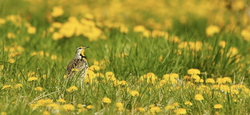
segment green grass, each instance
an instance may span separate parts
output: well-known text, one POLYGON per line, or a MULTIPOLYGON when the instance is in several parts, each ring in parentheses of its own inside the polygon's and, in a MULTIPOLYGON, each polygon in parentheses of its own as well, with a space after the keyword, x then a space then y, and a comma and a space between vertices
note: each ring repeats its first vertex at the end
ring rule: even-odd
MULTIPOLYGON (((133 32, 133 28, 129 28, 129 33, 120 33, 119 29, 106 27, 101 28, 107 38, 106 40, 100 39, 90 42, 85 36, 73 36, 69 38, 63 38, 56 41, 52 39, 52 34, 48 32, 43 34, 52 24, 38 21, 41 17, 34 16, 33 20, 29 22, 37 29, 35 34, 29 34, 25 25, 25 21, 21 21, 19 27, 10 21, 0 26, 0 64, 4 68, 0 72, 0 112, 10 114, 20 114, 25 115, 44 114, 44 110, 52 114, 78 114, 79 110, 78 104, 84 105, 85 110, 79 114, 155 114, 176 114, 175 110, 179 108, 185 108, 188 114, 230 114, 234 115, 239 114, 247 114, 250 112, 249 105, 250 87, 249 70, 249 58, 248 49, 250 44, 242 39, 240 35, 236 33, 222 32, 218 33, 211 37, 207 37, 205 31, 207 24, 207 19, 202 18, 189 20, 186 24, 181 24, 178 20, 174 20, 173 25, 173 29, 168 30, 169 36, 167 39, 163 37, 143 37, 142 34, 133 32), (106 77, 93 77, 93 83, 84 82, 82 88, 77 81, 67 81, 64 77, 67 65, 74 55, 75 51, 78 46, 89 46, 85 53, 88 59, 88 63, 90 66, 94 65, 94 61, 105 62, 101 65, 97 65, 102 69, 94 72, 96 76, 99 72, 106 77), (194 79, 188 80, 184 77, 188 75, 187 71, 192 68, 196 68, 202 72, 198 75, 204 80, 204 83, 196 83, 194 79), (199 41, 203 44, 202 49, 197 51, 193 50, 188 47, 182 49, 178 47, 184 41, 189 42, 199 41), (232 83, 225 83, 217 85, 219 83, 211 84, 205 82, 207 78, 211 78, 215 79, 226 77, 231 77, 232 83), (163 75, 172 73, 177 73, 179 76, 174 84, 166 83, 169 79, 164 80, 163 75), (230 57, 227 54, 232 47, 238 48, 238 53, 230 57), (67 111, 63 109, 63 104, 71 104, 76 108, 67 111), (123 105, 123 111, 117 111, 116 102, 121 102, 123 105), (196 94, 202 94, 205 100, 199 101, 194 98, 196 94), (106 76, 106 72, 113 72, 116 79, 111 80, 110 77, 106 76), (169 111, 164 108, 169 105, 174 106, 173 102, 179 104, 169 111), (153 77, 145 74, 153 72, 158 77, 154 83, 153 77), (101 100, 105 97, 111 98, 111 103, 105 103, 101 100), (227 89, 235 86, 238 92, 235 94, 227 89), (72 86, 76 86, 78 90, 70 92, 66 90, 72 86), (170 39, 177 35, 181 42, 174 42, 170 39), (227 45, 223 48, 218 45, 223 39, 227 45), (130 94, 132 90, 138 91, 139 96, 133 96, 130 94), (220 109, 214 109, 214 104, 220 104, 224 107, 220 109), (50 99, 54 102, 40 103, 42 99, 50 99), (54 109, 48 105, 52 103, 56 103, 59 107, 54 109), (8 38, 8 33, 13 33, 16 37, 12 39, 8 38), (143 107, 146 112, 139 113, 138 107, 143 107), (31 77, 35 77, 39 79, 35 81, 27 81, 31 77), (23 47, 24 51, 18 52, 17 46, 23 47), (123 80, 126 80, 127 85, 118 84, 123 80), (15 59, 14 64, 7 61, 11 58, 15 59), (59 99, 65 99, 65 103, 56 102, 59 99), (88 109, 85 105, 93 105, 93 109, 88 109), (22 87, 15 88, 15 84, 22 84, 22 87), (16 52, 21 53, 16 56, 9 56, 16 52), (190 101, 193 105, 186 105, 185 101, 190 101), (154 112, 152 111, 159 106, 160 111, 154 112), (41 91, 36 90, 35 87, 43 87, 41 91), (50 57, 53 55, 58 57, 54 60, 50 57), (122 53, 128 54, 122 58, 122 53), (3 88, 10 84, 10 88, 3 88), (32 55, 35 51, 38 55, 32 55), (158 60, 162 55, 162 61, 158 60), (38 108, 31 108, 35 105, 38 108), (220 53, 222 49, 225 53, 220 53)), ((66 22, 67 18, 57 18, 61 22, 66 22)), ((1 18, 5 18, 6 12, 2 12, 1 18)))

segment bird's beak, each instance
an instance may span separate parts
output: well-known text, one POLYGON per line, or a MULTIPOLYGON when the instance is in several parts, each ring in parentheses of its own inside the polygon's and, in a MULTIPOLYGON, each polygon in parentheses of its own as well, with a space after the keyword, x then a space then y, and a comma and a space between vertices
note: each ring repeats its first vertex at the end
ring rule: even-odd
POLYGON ((85 49, 90 47, 88 46, 84 47, 80 47, 81 49, 85 49))

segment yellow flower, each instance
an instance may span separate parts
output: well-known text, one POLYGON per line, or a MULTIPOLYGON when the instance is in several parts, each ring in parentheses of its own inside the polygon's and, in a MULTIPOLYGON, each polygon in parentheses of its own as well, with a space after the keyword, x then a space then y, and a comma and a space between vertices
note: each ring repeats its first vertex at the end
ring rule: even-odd
POLYGON ((172 105, 168 105, 164 108, 167 110, 170 110, 176 108, 172 105))
POLYGON ((189 106, 193 105, 190 101, 186 101, 185 104, 186 105, 191 105, 189 106))
POLYGON ((120 28, 120 32, 123 33, 128 33, 129 30, 128 27, 124 26, 126 25, 121 25, 120 28))
POLYGON ((229 92, 230 91, 230 87, 226 85, 220 85, 220 90, 224 92, 229 92))
POLYGON ((75 107, 71 104, 66 104, 61 106, 63 110, 67 111, 71 111, 75 110, 75 107))
POLYGON ((67 102, 63 99, 58 99, 57 102, 63 103, 67 102))
POLYGON ((114 77, 114 73, 112 72, 106 72, 105 75, 107 77, 114 77))
POLYGON ((214 107, 215 109, 219 109, 223 107, 221 104, 215 104, 214 107))
POLYGON ((72 92, 77 90, 79 89, 75 86, 72 86, 67 89, 65 90, 68 92, 72 92))
POLYGON ((62 23, 58 22, 53 22, 52 25, 52 27, 57 28, 61 28, 62 27, 62 23))
POLYGON ((206 35, 208 36, 212 36, 216 33, 219 33, 220 32, 220 28, 219 27, 214 25, 211 25, 207 27, 206 30, 206 35))
POLYGON ((190 77, 198 81, 200 80, 200 79, 199 75, 194 74, 190 77))
POLYGON ((81 109, 78 109, 79 114, 80 113, 84 111, 87 111, 87 109, 83 108, 79 108, 81 109))
POLYGON ((4 89, 8 89, 12 87, 12 85, 5 85, 1 88, 4 89))
POLYGON ((179 103, 173 103, 172 105, 175 107, 179 107, 179 103))
POLYGON ((1 72, 4 68, 4 65, 0 65, 0 70, 1 72))
POLYGON ((30 77, 29 76, 28 81, 35 81, 39 79, 36 77, 30 77))
POLYGON ((155 106, 150 108, 150 112, 154 114, 155 113, 159 113, 161 111, 160 107, 155 106))
POLYGON ((185 108, 179 108, 176 110, 176 114, 186 114, 187 113, 185 108))
POLYGON ((102 102, 110 104, 108 103, 111 103, 111 99, 107 97, 104 97, 102 100, 102 102))
POLYGON ((206 83, 209 83, 214 84, 215 83, 214 79, 210 78, 208 78, 207 80, 206 78, 206 83))
POLYGON ((230 77, 226 77, 222 78, 224 83, 232 83, 232 81, 230 77))
POLYGON ((64 37, 63 36, 61 33, 56 32, 55 31, 52 35, 53 40, 58 40, 64 37))
POLYGON ((55 103, 50 103, 52 104, 48 104, 47 107, 50 107, 56 110, 57 109, 59 108, 59 105, 55 103))
POLYGON ((7 115, 7 113, 5 112, 1 112, 1 115, 7 115))
POLYGON ((135 90, 131 91, 130 90, 130 94, 133 96, 139 96, 139 92, 135 90))
POLYGON ((145 109, 141 107, 135 109, 141 113, 145 112, 145 109))
POLYGON ((151 34, 149 30, 145 30, 143 33, 143 36, 148 38, 150 35, 151 34))
POLYGON ((116 107, 123 107, 123 104, 121 102, 117 102, 116 105, 116 107))
POLYGON ((94 19, 94 16, 92 14, 88 13, 86 15, 85 13, 85 18, 90 20, 94 19))
POLYGON ((62 15, 63 15, 64 11, 62 8, 63 7, 53 7, 53 10, 51 14, 53 17, 58 17, 62 15))
POLYGON ((0 18, 0 25, 2 25, 6 23, 6 20, 2 18, 0 18))
POLYGON ((93 65, 89 67, 88 70, 97 71, 101 70, 99 69, 101 68, 97 65, 93 65))
POLYGON ((36 28, 32 26, 29 26, 27 32, 30 34, 35 34, 36 32, 36 28))
POLYGON ((89 105, 85 107, 88 109, 91 109, 95 107, 93 105, 89 105))
POLYGON ((235 47, 231 47, 228 51, 227 56, 229 57, 236 56, 234 55, 238 54, 238 49, 235 47))
POLYGON ((195 74, 200 74, 200 70, 191 68, 191 69, 188 70, 188 74, 192 75, 195 74))
POLYGON ((49 111, 45 111, 44 110, 43 115, 50 115, 50 112, 49 111))
POLYGON ((123 104, 121 102, 117 102, 116 105, 117 112, 118 111, 122 111, 123 109, 123 104))
POLYGON ((34 90, 38 91, 42 91, 44 89, 41 87, 35 87, 34 90))
POLYGON ((155 84, 155 83, 157 79, 157 77, 154 73, 150 72, 148 73, 145 75, 144 74, 144 78, 146 78, 148 84, 155 84))
POLYGON ((10 63, 14 63, 15 61, 15 59, 11 58, 7 61, 10 63))
POLYGON ((14 39, 16 37, 15 34, 12 33, 8 33, 7 36, 8 39, 14 39))
POLYGON ((51 55, 51 59, 54 60, 58 59, 57 58, 57 55, 51 55))
POLYGON ((41 105, 37 104, 30 104, 30 108, 34 110, 35 109, 41 105))
POLYGON ((224 83, 223 79, 221 78, 217 78, 216 81, 216 83, 220 84, 224 83))
POLYGON ((220 41, 219 44, 220 47, 225 48, 226 44, 226 42, 224 41, 220 41))
POLYGON ((203 98, 202 94, 196 94, 195 96, 195 100, 202 101, 200 100, 204 100, 204 96, 203 98))
POLYGON ((135 32, 144 32, 146 30, 144 26, 142 25, 138 25, 134 27, 133 30, 135 32))
POLYGON ((244 39, 245 40, 249 41, 250 39, 250 30, 246 29, 244 29, 241 31, 241 35, 244 39))
POLYGON ((20 84, 16 84, 15 87, 16 89, 19 88, 23 87, 23 85, 19 83, 20 84))
POLYGON ((245 8, 245 2, 242 0, 235 0, 232 4, 232 8, 235 10, 241 10, 245 8))

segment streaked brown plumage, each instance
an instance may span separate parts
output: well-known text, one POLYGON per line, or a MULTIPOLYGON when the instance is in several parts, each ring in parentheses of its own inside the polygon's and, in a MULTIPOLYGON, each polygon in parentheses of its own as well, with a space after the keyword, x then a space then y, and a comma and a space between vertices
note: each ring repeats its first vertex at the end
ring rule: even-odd
POLYGON ((78 77, 81 81, 81 85, 84 78, 86 75, 88 67, 88 65, 86 57, 84 54, 86 48, 88 48, 88 45, 87 47, 83 47, 81 46, 77 48, 74 58, 70 61, 67 67, 67 76, 68 78, 73 77, 78 77))

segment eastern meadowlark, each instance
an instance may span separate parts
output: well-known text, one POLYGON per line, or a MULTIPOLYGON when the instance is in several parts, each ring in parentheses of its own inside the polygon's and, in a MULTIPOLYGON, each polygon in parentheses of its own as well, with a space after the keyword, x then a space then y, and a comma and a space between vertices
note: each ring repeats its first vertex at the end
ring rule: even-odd
POLYGON ((74 58, 70 61, 67 67, 67 76, 68 78, 73 77, 78 77, 80 79, 81 83, 81 86, 83 81, 83 80, 86 75, 88 68, 87 58, 86 57, 84 53, 86 48, 88 48, 88 46, 84 47, 81 46, 77 48, 74 58))

